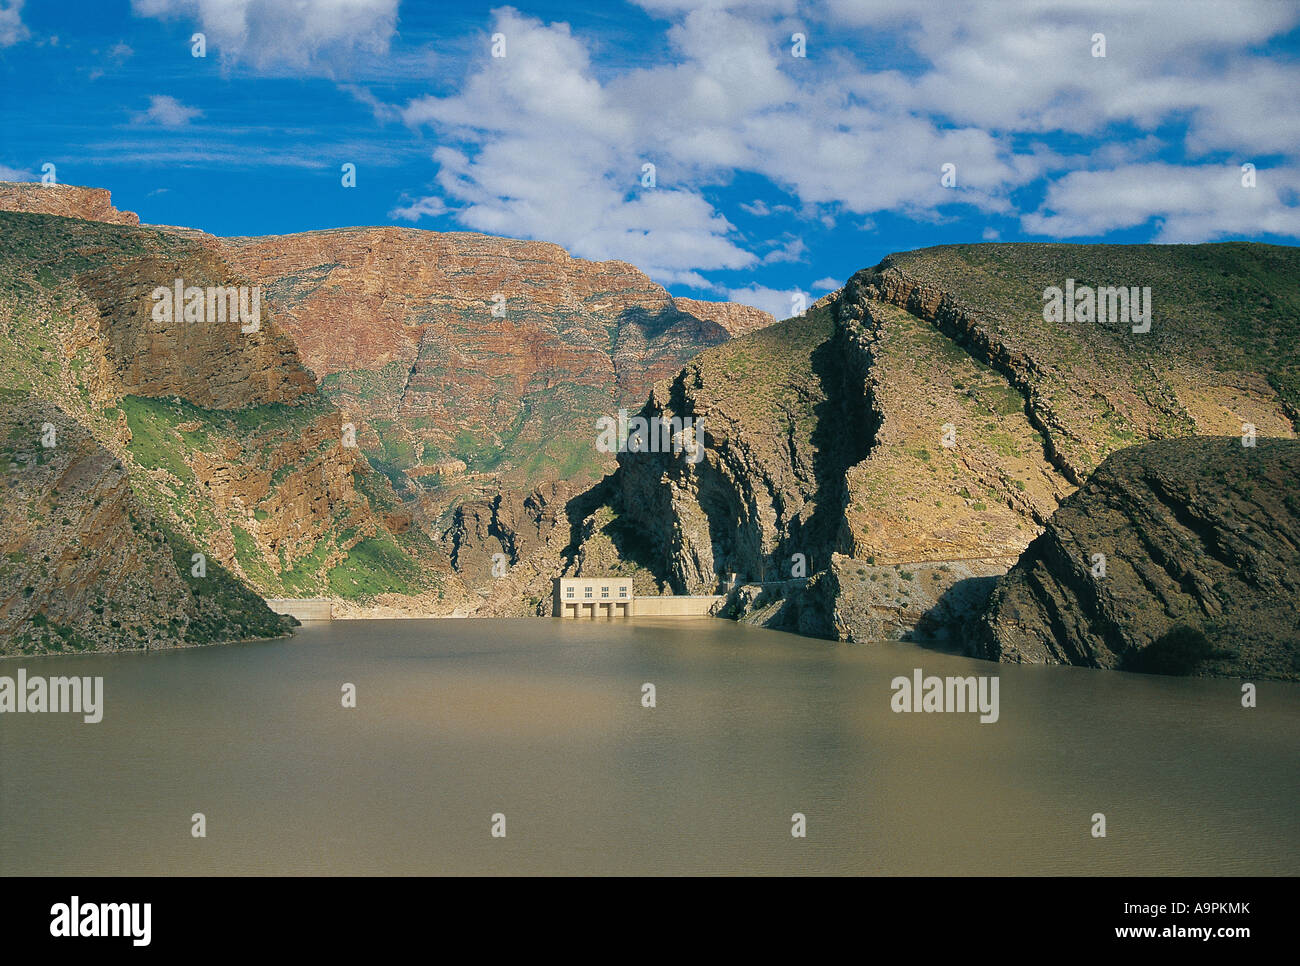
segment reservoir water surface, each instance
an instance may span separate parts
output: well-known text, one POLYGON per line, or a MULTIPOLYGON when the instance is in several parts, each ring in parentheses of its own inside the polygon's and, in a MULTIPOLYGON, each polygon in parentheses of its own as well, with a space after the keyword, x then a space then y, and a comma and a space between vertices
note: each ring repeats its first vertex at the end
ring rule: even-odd
POLYGON ((676 874, 680 873, 1045 874, 1298 874, 1300 866, 1300 685, 1258 682, 1258 708, 1242 708, 1240 680, 1175 679, 1057 667, 1000 666, 906 644, 840 645, 715 620, 589 622, 533 620, 343 621, 305 626, 287 640, 164 652, 4 660, 0 674, 103 676, 104 720, 90 725, 74 714, 0 714, 0 874, 676 874), (895 713, 890 681, 917 668, 927 675, 997 674, 999 720, 982 725, 976 713, 895 713), (356 685, 356 708, 343 708, 343 685, 356 685), (193 814, 204 815, 206 838, 191 836, 193 814), (791 836, 794 813, 803 814, 807 837, 791 836), (1092 836, 1096 813, 1105 814, 1106 837, 1092 836), (643 685, 654 684, 655 708, 643 706, 643 685), (504 816, 505 837, 493 838, 494 816, 504 816))

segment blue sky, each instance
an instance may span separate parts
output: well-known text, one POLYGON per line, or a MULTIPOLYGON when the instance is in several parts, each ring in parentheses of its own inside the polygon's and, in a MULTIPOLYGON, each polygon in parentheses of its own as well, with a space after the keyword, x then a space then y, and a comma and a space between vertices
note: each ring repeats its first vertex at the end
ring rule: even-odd
POLYGON ((748 301, 784 317, 796 289, 815 298, 890 252, 943 243, 988 241, 1173 242, 1249 239, 1296 244, 1300 226, 1300 3, 1266 0, 1105 3, 1099 0, 903 3, 880 0, 724 0, 495 4, 362 0, 121 0, 82 3, 0 0, 0 179, 35 180, 53 162, 59 182, 104 187, 145 222, 192 226, 223 235, 281 233, 336 226, 393 224, 439 230, 472 230, 556 242, 580 257, 629 260, 677 294, 748 301), (341 186, 344 163, 356 164, 357 187, 341 186), (207 57, 192 57, 191 36, 204 33, 207 57), (643 185, 643 165, 654 164, 655 186, 643 185), (1254 187, 1243 184, 1244 163, 1255 165, 1254 187), (945 164, 955 165, 955 185, 941 183, 945 164), (794 34, 804 35, 806 57, 795 56, 794 34))

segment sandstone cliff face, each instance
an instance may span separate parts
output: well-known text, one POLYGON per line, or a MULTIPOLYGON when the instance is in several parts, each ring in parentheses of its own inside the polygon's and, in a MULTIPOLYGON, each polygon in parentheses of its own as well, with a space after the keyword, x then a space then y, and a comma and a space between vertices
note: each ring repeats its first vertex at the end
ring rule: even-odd
POLYGON ((419 479, 435 466, 464 462, 468 475, 491 472, 493 481, 448 495, 448 507, 468 498, 490 498, 496 483, 523 489, 555 479, 595 480, 613 461, 595 450, 595 420, 624 406, 640 406, 654 382, 670 375, 695 351, 771 321, 767 314, 743 307, 694 302, 687 312, 659 286, 627 263, 576 260, 558 246, 468 233, 439 233, 397 228, 335 229, 279 237, 222 239, 231 262, 265 287, 307 363, 330 396, 362 425, 360 443, 377 460, 419 479))
POLYGON ((77 283, 99 310, 99 331, 123 392, 143 396, 178 396, 209 409, 234 409, 270 403, 286 403, 316 391, 315 381, 299 362, 293 343, 276 325, 266 304, 260 304, 257 321, 242 326, 238 317, 229 317, 224 323, 188 322, 179 308, 162 321, 154 317, 152 293, 159 288, 172 290, 177 279, 187 288, 219 287, 249 290, 248 306, 253 308, 252 285, 237 276, 214 254, 201 248, 177 244, 176 251, 114 261, 80 275, 77 283))
POLYGON ((363 452, 397 487, 419 528, 437 540, 452 569, 477 598, 476 613, 533 612, 545 600, 561 546, 569 540, 569 520, 557 530, 556 483, 576 493, 614 467, 613 455, 597 450, 597 419, 641 406, 655 382, 667 378, 700 349, 772 323, 770 315, 746 306, 675 299, 633 266, 619 261, 592 262, 574 258, 558 246, 468 233, 439 233, 397 228, 337 229, 278 237, 221 239, 227 258, 264 287, 324 392, 343 409, 363 452), (514 577, 503 579, 490 563, 503 554, 514 577), (531 585, 521 575, 536 573, 531 585))
POLYGON ((1092 667, 1138 669, 1181 636, 1183 647, 1199 633, 1208 647, 1200 654, 1176 654, 1191 673, 1300 680, 1300 625, 1295 604, 1300 587, 1300 440, 1263 439, 1246 448, 1239 437, 1164 441, 1128 448, 1110 456, 1079 491, 1066 499, 1018 563, 997 584, 978 638, 983 655, 1003 662, 1069 664, 1092 667))
POLYGON ((673 304, 680 311, 702 320, 714 322, 721 326, 734 338, 766 327, 776 321, 771 314, 748 305, 732 302, 711 302, 682 297, 673 297, 673 304))
POLYGON ((108 190, 65 185, 0 181, 0 210, 18 211, 59 216, 122 225, 139 225, 139 219, 136 213, 114 209, 108 190))

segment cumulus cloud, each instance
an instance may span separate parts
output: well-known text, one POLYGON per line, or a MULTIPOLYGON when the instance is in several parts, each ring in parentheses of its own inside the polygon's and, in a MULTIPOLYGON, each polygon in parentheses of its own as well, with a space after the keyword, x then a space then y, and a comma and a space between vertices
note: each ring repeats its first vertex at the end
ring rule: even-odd
POLYGON ((819 291, 832 291, 837 290, 843 286, 844 282, 828 276, 817 280, 812 283, 812 289, 819 291))
POLYGON ((298 72, 314 69, 329 74, 356 53, 386 54, 395 31, 399 0, 132 0, 132 10, 137 15, 164 19, 183 18, 193 21, 224 60, 242 62, 263 70, 288 67, 298 72))
POLYGON ((901 5, 870 0, 830 0, 830 20, 841 27, 894 31, 925 66, 912 77, 891 70, 864 76, 857 91, 895 107, 989 130, 1093 133, 1112 123, 1133 123, 1148 129, 1183 115, 1190 117, 1188 144, 1193 150, 1291 148, 1297 144, 1295 110, 1274 111, 1294 100, 1296 64, 1272 62, 1253 48, 1300 25, 1300 7, 1266 0, 1240 0, 1229 18, 1216 0, 1115 4, 1105 0, 1022 0, 1014 5, 958 0, 937 4, 901 5), (1092 56, 1092 36, 1099 32, 1106 37, 1106 57, 1092 56))
MULTIPOLYGON (((1023 182, 1035 172, 1013 164, 987 131, 938 127, 921 118, 885 117, 846 99, 840 73, 802 85, 788 76, 784 40, 748 6, 742 15, 717 5, 693 5, 667 33, 674 55, 666 65, 597 76, 586 44, 563 24, 546 24, 507 8, 497 11, 492 31, 506 36, 507 57, 491 58, 485 36, 481 58, 455 95, 414 99, 402 111, 406 123, 430 127, 462 145, 435 152, 441 195, 460 204, 457 219, 477 230, 555 240, 584 257, 624 259, 636 263, 661 282, 680 281, 689 274, 804 258, 803 242, 759 256, 743 245, 730 221, 705 198, 705 188, 740 170, 755 171, 800 198, 803 217, 834 218, 818 206, 832 206, 860 214, 894 208, 925 210, 958 200, 991 212, 1007 212, 1006 184, 1023 182), (948 158, 962 164, 963 190, 959 199, 938 184, 939 164, 948 158), (645 162, 656 165, 656 187, 642 188, 638 177, 645 162)), ((745 209, 758 216, 789 208, 756 201, 745 209)))
POLYGON ((700 270, 747 268, 759 259, 732 240, 734 226, 689 183, 682 183, 674 156, 654 151, 637 126, 638 114, 604 88, 594 76, 586 47, 564 24, 548 26, 508 8, 497 12, 494 30, 507 36, 507 57, 491 58, 485 38, 482 62, 454 96, 420 98, 407 105, 402 116, 409 125, 429 125, 461 141, 465 149, 443 147, 434 152, 437 184, 444 197, 460 203, 455 217, 466 226, 480 231, 555 241, 582 258, 628 260, 662 282, 701 285, 700 270), (656 164, 655 186, 642 185, 643 164, 656 164))
POLYGON ((1196 172, 1218 152, 1293 155, 1300 140, 1300 115, 1290 105, 1300 74, 1295 63, 1257 49, 1300 24, 1300 8, 1263 0, 1243 0, 1239 14, 1225 20, 1219 5, 1201 0, 1116 6, 1099 0, 1028 0, 1012 5, 965 1, 904 6, 890 0, 827 0, 823 3, 638 0, 666 29, 668 56, 655 65, 624 68, 593 64, 594 42, 558 25, 500 8, 481 37, 480 50, 455 94, 415 98, 400 110, 407 125, 432 128, 444 145, 435 152, 437 201, 476 230, 557 241, 583 257, 631 260, 662 282, 701 280, 700 273, 804 260, 803 242, 752 246, 731 223, 713 193, 741 173, 756 175, 794 201, 790 206, 759 197, 736 207, 754 217, 784 216, 831 228, 843 217, 868 227, 880 211, 936 223, 965 207, 986 216, 1017 218, 1033 233, 1065 238, 1149 222, 1161 238, 1206 233, 1224 216, 1223 233, 1234 233, 1253 204, 1266 232, 1293 224, 1296 198, 1278 186, 1247 203, 1164 188, 1144 191, 1128 184, 1133 172, 1182 152, 1197 186, 1210 176, 1196 172), (1047 186, 1042 206, 1026 215, 1018 193, 1030 184, 1047 186), (792 58, 788 39, 795 28, 809 33, 810 57, 792 58), (1079 184, 1118 192, 1089 209, 1079 184), (507 57, 491 57, 489 32, 506 35, 507 57), (894 61, 858 52, 866 41, 894 52, 894 61), (1092 57, 1092 35, 1106 33, 1107 57, 1092 57), (639 183, 645 163, 655 164, 655 187, 639 183), (941 167, 955 165, 956 187, 941 184, 941 167))
POLYGON ((184 105, 171 95, 152 95, 147 109, 132 115, 132 124, 152 124, 170 128, 178 128, 186 126, 195 118, 203 115, 202 110, 184 105))
POLYGON ((742 288, 731 288, 726 290, 726 299, 764 310, 778 320, 784 320, 793 316, 801 306, 806 309, 814 300, 810 293, 797 288, 787 289, 776 289, 756 284, 752 284, 742 288))
POLYGON ((0 0, 0 48, 14 45, 30 37, 30 32, 22 22, 21 15, 25 0, 0 0))
POLYGON ((1240 166, 1212 165, 1196 167, 1152 163, 1125 166, 1110 170, 1073 172, 1051 185, 1040 210, 1022 217, 1022 227, 1029 233, 1060 238, 1098 236, 1155 222, 1154 242, 1191 243, 1238 235, 1274 234, 1284 236, 1300 236, 1300 170, 1291 167, 1256 171, 1255 187, 1245 187, 1240 166))
POLYGON ((448 209, 447 205, 439 198, 435 196, 429 196, 418 200, 407 205, 400 205, 389 211, 389 217, 414 222, 424 217, 436 217, 446 213, 448 209))

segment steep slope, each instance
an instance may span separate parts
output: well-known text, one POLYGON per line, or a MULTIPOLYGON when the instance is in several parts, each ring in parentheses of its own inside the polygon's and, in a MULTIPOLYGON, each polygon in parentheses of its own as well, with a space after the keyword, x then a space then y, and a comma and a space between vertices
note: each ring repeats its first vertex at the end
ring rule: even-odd
MULTIPOLYGON (((221 239, 222 250, 239 269, 261 283, 326 394, 357 426, 357 444, 411 508, 416 524, 437 540, 455 572, 480 598, 477 613, 531 613, 545 596, 554 556, 530 562, 528 557, 569 532, 550 533, 568 495, 590 487, 614 466, 613 455, 597 449, 596 419, 643 405, 654 381, 668 377, 700 349, 771 323, 770 315, 745 306, 675 299, 630 264, 576 260, 558 246, 468 233, 441 233, 395 228, 361 228, 272 237, 221 239), (532 572, 526 587, 502 578, 501 558, 511 573, 532 572)), ((427 604, 413 600, 412 613, 427 604)))
POLYGON ((1047 437, 1053 462, 1076 486, 1112 451, 1145 439, 1240 433, 1243 422, 1252 421, 1261 435, 1291 435, 1300 411, 1300 347, 1296 326, 1300 314, 1299 253, 1296 248, 1250 243, 1206 245, 1093 245, 1037 244, 944 246, 892 256, 850 282, 863 296, 897 305, 928 321, 971 354, 996 368, 1025 399, 1027 412, 1047 437), (1045 322, 1043 293, 1050 287, 1064 288, 1069 279, 1078 288, 1150 288, 1151 331, 1136 334, 1129 320, 1105 317, 1045 322))
POLYGON ((1243 446, 1241 438, 1161 441, 1128 448, 1111 455, 1078 492, 1067 498, 1020 560, 998 583, 979 631, 982 655, 1004 662, 1070 664, 1085 666, 1300 680, 1300 620, 1295 606, 1300 586, 1300 440, 1259 439, 1254 447, 1243 446))
MULTIPOLYGON (((1294 248, 1235 244, 1198 246, 954 245, 891 256, 797 319, 707 351, 655 390, 645 414, 698 420, 706 450, 698 464, 663 454, 623 452, 605 501, 603 533, 618 534, 646 572, 678 593, 713 593, 726 573, 739 575, 732 615, 812 633, 858 640, 960 635, 978 613, 995 581, 1043 528, 1057 504, 1113 450, 1147 439, 1254 431, 1261 437, 1293 437, 1300 369, 1300 256, 1294 248), (1152 290, 1151 331, 1134 334, 1130 319, 1045 320, 1043 291, 1068 279, 1099 285, 1137 283, 1152 290)), ((588 560, 588 524, 565 554, 571 569, 588 560)))
MULTIPOLYGON (((172 288, 176 279, 193 288, 247 286, 203 237, 47 215, 0 212, 0 388, 27 396, 36 414, 16 418, 25 427, 14 446, 29 438, 31 420, 70 426, 55 439, 83 441, 57 466, 92 467, 107 480, 124 471, 132 492, 119 503, 144 520, 142 533, 168 532, 171 547, 193 546, 210 560, 208 575, 229 573, 263 595, 368 594, 380 589, 431 589, 437 576, 415 559, 437 561, 438 549, 413 529, 384 478, 371 472, 355 447, 348 447, 339 412, 317 393, 315 383, 264 303, 256 325, 200 312, 191 319, 155 312, 155 290, 172 288)), ((17 488, 34 501, 22 546, 41 546, 29 529, 51 525, 46 513, 78 519, 58 501, 43 501, 31 478, 17 488)), ((110 573, 115 546, 88 540, 80 573, 110 573)), ((150 644, 188 641, 183 626, 147 635, 150 644)), ((157 587, 160 611, 168 617, 181 589, 157 587)), ((99 619, 84 608, 78 617, 87 627, 99 619)), ((28 611, 23 619, 29 626, 47 611, 28 611)), ((13 601, 14 584, 6 583, 0 595, 13 601)), ((27 579, 18 569, 8 571, 8 581, 27 579)), ((282 624, 257 603, 275 629, 282 624)), ((99 639, 92 646, 125 646, 99 639)), ((92 593, 69 597, 86 604, 92 593)), ((58 598, 61 583, 46 589, 58 598)), ((226 634, 210 626, 209 637, 226 634)))
POLYGON ((46 400, 27 399, 23 393, 0 390, 0 591, 0 654, 122 649, 275 636, 288 632, 295 621, 277 615, 214 560, 205 562, 196 546, 157 518, 135 497, 126 468, 60 408, 46 400))
POLYGON ((721 341, 772 319, 755 309, 691 302, 693 314, 682 310, 669 294, 629 264, 577 260, 557 246, 468 233, 439 233, 397 228, 338 229, 287 236, 222 239, 222 245, 235 266, 262 284, 328 396, 360 419, 362 447, 403 486, 403 475, 434 491, 466 476, 483 478, 485 493, 563 479, 593 482, 613 463, 593 447, 595 420, 622 407, 642 405, 653 382, 673 374, 695 351, 721 341))
MULTIPOLYGON (((107 369, 80 362, 77 378, 94 388, 95 402, 119 406, 116 435, 159 486, 150 492, 196 536, 218 548, 236 571, 268 594, 348 593, 365 599, 376 613, 522 614, 537 611, 572 533, 566 503, 614 467, 613 455, 598 449, 596 419, 642 405, 653 383, 672 374, 699 349, 771 324, 771 316, 746 306, 674 298, 629 264, 577 260, 556 246, 464 233, 444 234, 395 228, 343 229, 277 237, 219 239, 196 230, 163 226, 143 232, 150 244, 118 252, 122 237, 70 246, 80 253, 75 289, 101 317, 87 359, 102 342, 107 369), (214 285, 225 277, 258 285, 272 323, 249 336, 236 329, 152 320, 149 294, 182 273, 189 284, 214 285)), ((138 219, 113 209, 105 191, 65 186, 0 185, 0 207, 134 225, 138 219)))

